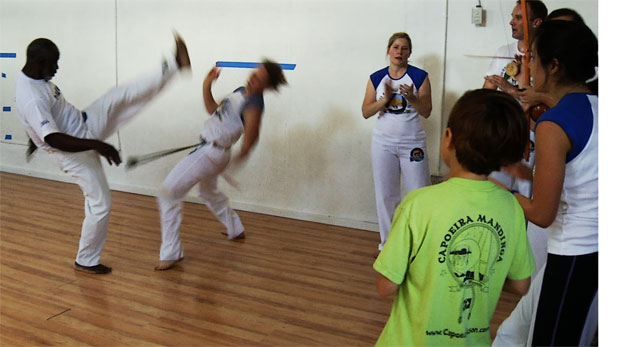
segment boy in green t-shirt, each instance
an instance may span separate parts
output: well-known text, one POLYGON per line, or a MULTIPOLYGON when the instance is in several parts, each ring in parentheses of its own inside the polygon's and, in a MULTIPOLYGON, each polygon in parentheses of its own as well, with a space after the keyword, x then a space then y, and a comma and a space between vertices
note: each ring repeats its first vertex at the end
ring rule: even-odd
POLYGON ((478 89, 464 94, 454 106, 441 142, 441 157, 450 169, 449 179, 443 183, 418 189, 407 195, 396 210, 388 240, 373 266, 378 273, 377 292, 383 296, 395 294, 390 317, 376 345, 404 346, 409 345, 491 345, 489 325, 502 289, 522 295, 527 292, 535 264, 526 233, 526 223, 522 208, 512 194, 487 180, 487 175, 501 167, 521 160, 527 143, 528 128, 524 113, 519 104, 507 94, 494 90, 478 89))

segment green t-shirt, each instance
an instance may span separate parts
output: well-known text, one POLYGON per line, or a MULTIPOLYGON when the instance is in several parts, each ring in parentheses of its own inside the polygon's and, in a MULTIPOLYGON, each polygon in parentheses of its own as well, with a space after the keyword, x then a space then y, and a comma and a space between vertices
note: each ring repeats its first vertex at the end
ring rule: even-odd
POLYGON ((526 223, 523 211, 513 195, 489 181, 479 181, 460 178, 452 178, 443 183, 415 190, 406 196, 396 210, 388 239, 381 253, 373 265, 374 269, 393 282, 400 285, 393 303, 391 315, 377 342, 377 346, 436 345, 490 345, 490 334, 489 325, 500 295, 505 279, 519 280, 529 278, 535 269, 535 263, 526 234, 526 223))

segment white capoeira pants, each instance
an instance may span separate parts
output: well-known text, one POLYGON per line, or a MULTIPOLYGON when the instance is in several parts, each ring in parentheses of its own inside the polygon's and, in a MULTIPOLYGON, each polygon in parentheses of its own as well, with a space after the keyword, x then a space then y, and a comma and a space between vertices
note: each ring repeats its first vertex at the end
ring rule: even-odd
POLYGON ((381 241, 377 249, 381 250, 387 239, 395 211, 401 200, 401 173, 404 179, 405 195, 415 189, 430 185, 430 177, 425 143, 418 145, 409 144, 389 145, 383 143, 373 137, 371 148, 372 167, 376 199, 376 205, 381 241), (413 149, 420 149, 422 153, 422 159, 416 158, 412 160, 412 153, 413 149))
POLYGON ((180 238, 180 226, 182 219, 182 200, 192 187, 199 184, 199 195, 203 202, 217 218, 227 229, 228 239, 234 238, 243 232, 244 228, 237 214, 229 205, 227 197, 217 189, 217 181, 219 174, 224 171, 230 159, 230 151, 209 144, 200 147, 180 161, 167 176, 163 183, 158 199, 160 213, 162 241, 160 251, 160 261, 178 260, 184 256, 183 249, 180 238))
MULTIPOLYGON (((531 222, 527 222, 527 234, 534 258, 536 266, 536 270, 532 276, 532 279, 536 277, 541 269, 546 263, 548 252, 547 248, 548 234, 548 229, 539 227, 531 222)), ((516 189, 523 195, 529 198, 532 193, 532 186, 531 182, 511 176, 505 172, 501 171, 495 171, 490 174, 491 178, 495 179, 506 186, 510 189, 516 189)), ((525 165, 531 166, 530 162, 525 165)))
MULTIPOLYGON (((532 342, 537 310, 546 264, 544 263, 533 279, 529 290, 527 294, 523 296, 511 314, 499 327, 494 340, 492 346, 496 347, 525 346, 531 346, 532 342)), ((597 293, 588 314, 579 345, 582 346, 589 346, 593 339, 598 328, 598 296, 597 293)))
POLYGON ((527 222, 527 234, 529 243, 535 260, 536 268, 535 272, 532 275, 532 280, 540 274, 540 270, 545 266, 547 260, 548 252, 548 231, 546 228, 542 228, 530 222, 527 222))
MULTIPOLYGON (((548 251, 547 247, 548 233, 548 229, 540 227, 528 221, 527 226, 527 232, 528 238, 536 264, 536 270, 532 276, 532 279, 536 277, 545 264, 547 260, 548 251)), ((510 189, 517 189, 523 196, 530 198, 532 194, 532 182, 522 179, 513 177, 504 171, 495 171, 490 174, 490 177, 498 181, 510 189)), ((532 149, 530 152, 529 160, 523 160, 523 164, 530 168, 532 168, 535 163, 535 151, 532 145, 532 149)), ((535 141, 535 132, 530 130, 530 138, 533 144, 535 141)))
MULTIPOLYGON (((63 171, 71 175, 76 183, 80 186, 85 198, 85 217, 83 221, 78 252, 75 261, 79 264, 85 266, 94 266, 99 264, 102 251, 106 238, 111 208, 111 197, 108 185, 99 154, 93 150, 73 153, 60 151, 52 152, 54 158, 58 163, 63 171)), ((119 128, 135 116, 137 112, 156 96, 179 69, 174 58, 169 58, 163 64, 163 68, 123 85, 113 88, 89 106, 83 110, 87 117, 85 121, 88 131, 87 138, 96 139, 103 141, 119 130, 119 128)))

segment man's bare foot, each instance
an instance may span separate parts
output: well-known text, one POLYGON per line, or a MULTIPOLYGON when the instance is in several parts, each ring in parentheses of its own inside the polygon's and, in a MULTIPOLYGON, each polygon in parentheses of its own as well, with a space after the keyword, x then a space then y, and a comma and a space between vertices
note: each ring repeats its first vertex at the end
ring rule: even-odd
POLYGON ((184 41, 178 33, 174 31, 174 36, 176 44, 176 61, 180 69, 186 69, 191 70, 191 64, 190 59, 186 45, 184 41))
MULTIPOLYGON (((245 239, 245 235, 244 231, 235 237, 230 239, 231 240, 240 240, 245 239)), ((229 240, 229 234, 227 232, 223 232, 220 234, 226 235, 228 238, 229 240)))
POLYGON ((158 265, 153 269, 157 271, 162 271, 170 269, 183 260, 183 257, 180 258, 175 260, 164 261, 160 261, 159 265, 158 265))

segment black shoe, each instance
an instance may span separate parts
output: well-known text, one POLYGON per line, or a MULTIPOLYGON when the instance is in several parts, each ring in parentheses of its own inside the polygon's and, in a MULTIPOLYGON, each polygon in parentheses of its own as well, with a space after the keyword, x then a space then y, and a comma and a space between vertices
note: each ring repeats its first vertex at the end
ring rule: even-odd
POLYGON ((100 264, 93 266, 85 266, 81 265, 76 262, 74 264, 74 269, 85 272, 93 274, 106 274, 111 272, 113 269, 102 264, 100 264))

